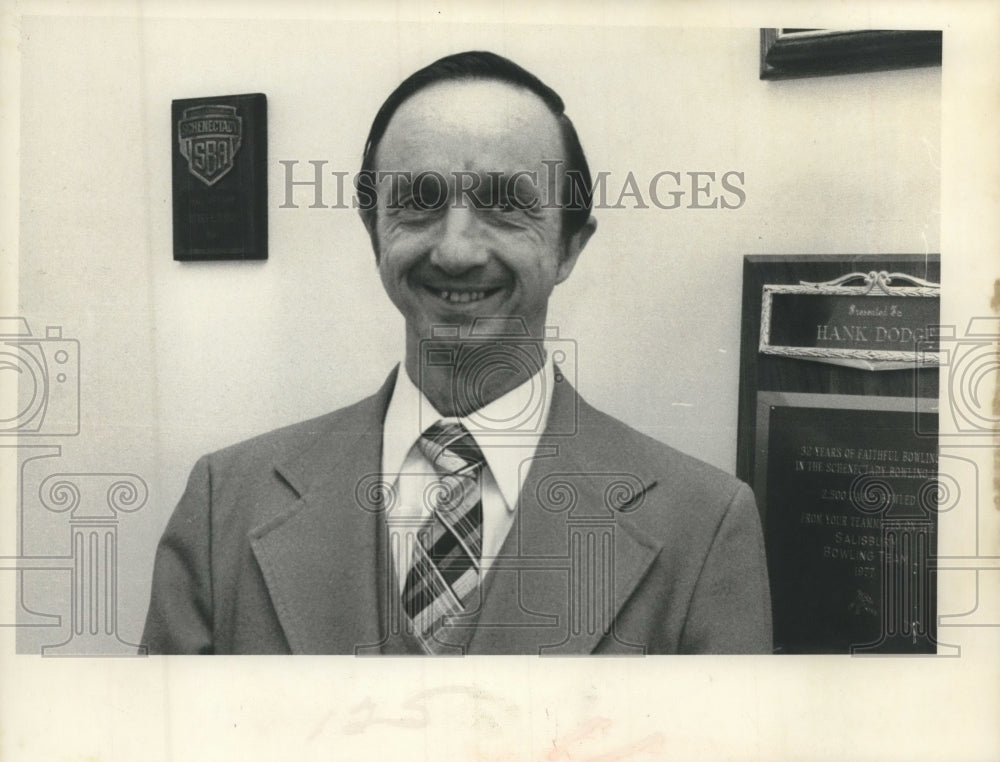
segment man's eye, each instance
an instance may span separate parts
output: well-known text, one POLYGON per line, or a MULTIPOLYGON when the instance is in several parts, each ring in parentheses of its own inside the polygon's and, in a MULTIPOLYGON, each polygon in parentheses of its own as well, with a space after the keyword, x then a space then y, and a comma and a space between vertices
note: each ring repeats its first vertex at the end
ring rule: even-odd
POLYGON ((502 199, 504 200, 499 200, 494 203, 491 208, 503 212, 511 212, 518 211, 518 207, 515 203, 508 199, 502 199))
POLYGON ((399 199, 399 208, 407 212, 424 213, 432 213, 440 210, 447 200, 436 196, 424 196, 413 194, 404 194, 399 199))
POLYGON ((410 188, 408 193, 404 193, 404 198, 408 198, 406 207, 422 211, 436 211, 447 205, 449 193, 447 185, 440 182, 434 177, 429 175, 423 177, 410 188))
POLYGON ((508 213, 523 211, 527 205, 514 198, 507 196, 501 196, 483 199, 478 206, 480 209, 508 213))

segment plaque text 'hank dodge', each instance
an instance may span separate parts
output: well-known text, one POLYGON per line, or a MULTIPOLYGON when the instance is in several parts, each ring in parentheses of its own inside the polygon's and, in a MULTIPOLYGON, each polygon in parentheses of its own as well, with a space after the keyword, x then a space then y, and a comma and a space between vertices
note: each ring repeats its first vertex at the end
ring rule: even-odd
POLYGON ((874 271, 867 273, 852 273, 827 283, 801 283, 797 285, 765 285, 762 301, 760 351, 764 354, 801 358, 871 370, 891 370, 916 366, 932 367, 939 364, 938 347, 939 285, 900 273, 874 271), (863 285, 847 285, 860 280, 863 285))

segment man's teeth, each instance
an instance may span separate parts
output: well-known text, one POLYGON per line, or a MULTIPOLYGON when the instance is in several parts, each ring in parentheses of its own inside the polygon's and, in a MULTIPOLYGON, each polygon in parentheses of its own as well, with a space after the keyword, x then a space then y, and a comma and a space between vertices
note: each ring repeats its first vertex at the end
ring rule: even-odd
POLYGON ((461 292, 455 291, 442 290, 438 292, 440 298, 454 303, 465 303, 474 301, 478 301, 486 297, 486 291, 465 291, 461 292))

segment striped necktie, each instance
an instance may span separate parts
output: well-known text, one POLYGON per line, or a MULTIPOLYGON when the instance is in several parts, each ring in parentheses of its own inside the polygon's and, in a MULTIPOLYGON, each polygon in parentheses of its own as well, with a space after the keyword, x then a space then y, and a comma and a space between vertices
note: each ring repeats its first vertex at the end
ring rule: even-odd
POLYGON ((483 520, 480 482, 484 465, 484 457, 473 438, 458 421, 445 419, 436 423, 426 430, 418 442, 421 451, 433 465, 439 478, 424 495, 434 513, 419 531, 402 595, 403 607, 413 624, 413 633, 429 653, 442 653, 446 646, 435 639, 434 634, 444 617, 473 611, 478 605, 475 594, 479 587, 483 520))

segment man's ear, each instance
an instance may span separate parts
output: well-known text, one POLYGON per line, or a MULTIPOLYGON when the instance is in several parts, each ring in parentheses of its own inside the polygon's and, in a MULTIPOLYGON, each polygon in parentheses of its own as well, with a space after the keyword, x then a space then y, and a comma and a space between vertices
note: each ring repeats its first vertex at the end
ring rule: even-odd
POLYGON ((597 220, 591 215, 584 225, 566 241, 563 254, 559 264, 556 283, 561 283, 569 277, 583 249, 597 229, 597 220))
POLYGON ((359 208, 358 213, 370 239, 375 256, 376 264, 379 260, 379 248, 376 225, 377 215, 377 210, 371 210, 359 208))

